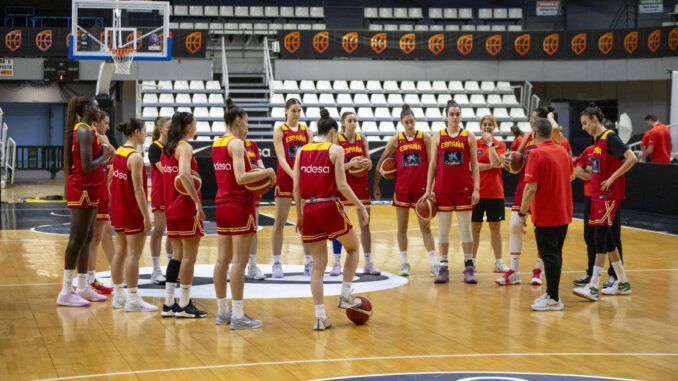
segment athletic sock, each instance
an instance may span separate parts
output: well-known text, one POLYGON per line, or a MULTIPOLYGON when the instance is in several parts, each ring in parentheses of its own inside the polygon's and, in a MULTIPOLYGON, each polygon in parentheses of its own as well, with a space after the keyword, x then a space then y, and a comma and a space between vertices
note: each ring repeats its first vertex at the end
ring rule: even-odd
POLYGON ((448 255, 440 255, 440 265, 443 266, 447 267, 448 265, 448 255))
POLYGON ((249 255, 249 265, 254 266, 256 266, 256 253, 254 253, 249 255))
POLYGON ((304 256, 305 258, 305 264, 307 264, 311 262, 312 262, 312 256, 310 255, 306 255, 304 256))
POLYGON ((341 254, 333 254, 334 258, 334 264, 340 264, 341 262, 341 254))
POLYGON ((371 253, 364 253, 365 264, 371 263, 371 253))
POLYGON ((318 305, 314 305, 315 313, 316 318, 321 318, 323 319, 327 317, 326 312, 324 308, 324 304, 320 304, 318 305))
POLYGON ((536 270, 537 269, 543 270, 543 262, 541 258, 537 258, 535 266, 536 270))
POLYGON ((437 260, 436 256, 436 252, 434 249, 433 251, 429 251, 428 254, 432 265, 436 265, 438 263, 437 260))
POLYGON ((180 271, 181 261, 170 259, 167 266, 166 273, 166 278, 167 282, 171 282, 176 284, 179 274, 180 271))
POLYGON ((218 308, 218 314, 226 313, 230 312, 227 302, 227 298, 225 296, 224 298, 218 299, 217 298, 218 308))
POLYGON ((87 272, 87 282, 90 283, 94 282, 95 278, 95 276, 96 272, 93 270, 87 272))
POLYGON ((603 268, 598 266, 594 266, 593 269, 592 276, 590 282, 591 287, 599 288, 600 278, 603 271, 603 268))
POLYGON ((168 264, 172 259, 172 253, 165 253, 167 254, 168 264))
POLYGON ((510 255, 510 267, 515 273, 519 273, 519 267, 520 255, 510 255))
POLYGON ((78 273, 77 276, 77 289, 80 290, 84 290, 88 288, 88 286, 86 276, 87 278, 86 273, 78 273))
POLYGON ((400 254, 401 258, 401 262, 404 264, 404 263, 408 263, 407 255, 407 251, 401 251, 400 254))
POLYGON ((281 255, 273 255, 273 260, 274 264, 281 263, 281 255))
POLYGON ((114 284, 114 292, 115 296, 121 296, 126 297, 125 291, 122 283, 118 284, 114 284))
POLYGON ((133 300, 131 301, 137 300, 138 296, 138 288, 134 287, 135 288, 128 288, 128 300, 133 300))
POLYGON ((473 254, 464 254, 464 263, 465 267, 470 267, 468 266, 474 267, 473 254))
POLYGON ((343 281, 342 284, 341 295, 344 297, 348 297, 350 294, 351 290, 352 282, 347 282, 343 281))
POLYGON ((152 257, 152 262, 153 270, 154 272, 159 271, 160 271, 160 267, 159 256, 155 257, 152 257))
POLYGON ((233 312, 232 316, 238 319, 243 318, 244 314, 243 307, 243 300, 232 300, 232 304, 233 312))
POLYGON ((166 288, 165 305, 169 307, 170 307, 175 304, 175 300, 174 298, 176 286, 176 282, 166 282, 165 284, 166 288))
POLYGON ((181 291, 180 300, 179 306, 183 308, 189 304, 190 300, 190 292, 191 286, 190 284, 186 285, 182 284, 180 286, 181 291))
POLYGON ((617 278, 620 283, 624 283, 628 282, 627 278, 626 277, 622 262, 620 261, 616 261, 618 262, 613 262, 612 265, 615 271, 616 275, 617 278))
POLYGON ((61 293, 65 294, 68 293, 73 292, 73 279, 75 274, 75 270, 64 270, 64 273, 62 287, 61 293))

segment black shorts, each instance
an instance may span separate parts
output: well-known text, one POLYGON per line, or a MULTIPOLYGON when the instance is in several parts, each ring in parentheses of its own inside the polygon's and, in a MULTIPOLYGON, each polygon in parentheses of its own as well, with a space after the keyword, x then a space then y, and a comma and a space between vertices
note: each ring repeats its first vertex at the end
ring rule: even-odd
POLYGON ((472 222, 483 222, 483 217, 486 213, 487 217, 487 222, 499 222, 505 220, 505 214, 504 199, 483 199, 481 198, 478 203, 473 207, 472 218, 472 222))

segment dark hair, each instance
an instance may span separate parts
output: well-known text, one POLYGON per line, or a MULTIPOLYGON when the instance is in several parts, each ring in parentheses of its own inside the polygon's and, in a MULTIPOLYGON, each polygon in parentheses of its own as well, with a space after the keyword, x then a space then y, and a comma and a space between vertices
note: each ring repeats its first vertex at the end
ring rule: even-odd
POLYGON ((550 105, 542 107, 538 107, 533 110, 533 112, 536 112, 538 117, 541 118, 547 118, 548 114, 555 111, 554 107, 550 105))
POLYGON ((105 119, 105 118, 110 116, 109 115, 106 111, 100 109, 99 111, 100 113, 100 117, 99 121, 101 121, 105 119))
POLYGON ((328 110, 324 108, 320 109, 320 114, 321 118, 317 122, 318 135, 321 136, 327 135, 332 129, 338 130, 338 125, 335 119, 331 118, 328 110))
POLYGON ((247 115, 246 111, 235 105, 235 104, 229 96, 226 100, 226 111, 224 114, 224 120, 227 126, 230 126, 235 121, 237 117, 243 118, 247 115))
POLYGON ((618 133, 618 129, 616 127, 615 123, 608 119, 605 119, 603 123, 604 127, 607 129, 613 130, 616 133, 618 133))
POLYGON ((152 134, 152 140, 155 141, 159 139, 161 134, 160 129, 160 127, 170 120, 170 118, 166 117, 158 116, 154 121, 154 128, 152 134))
POLYGON ((126 137, 131 137, 134 132, 138 130, 142 130, 145 125, 143 121, 137 118, 131 118, 127 120, 118 124, 116 128, 121 133, 126 137))
POLYGON ((414 113, 409 104, 404 104, 402 107, 402 109, 400 115, 400 120, 403 120, 405 116, 412 115, 414 118, 414 113))
MULTIPOLYGON (((286 101, 284 110, 286 111, 291 107, 296 104, 299 104, 301 107, 301 102, 296 98, 290 98, 286 101)), ((287 121, 287 117, 285 113, 285 121, 287 121)))
POLYGON ((345 128, 343 126, 343 124, 348 116, 352 115, 356 115, 356 113, 352 111, 346 111, 342 113, 340 120, 342 124, 342 132, 346 131, 345 130, 345 128))
POLYGON ((73 163, 72 153, 73 135, 74 130, 77 120, 77 116, 80 116, 81 121, 91 122, 93 120, 97 121, 98 115, 98 108, 97 108, 93 97, 79 96, 73 96, 69 101, 67 109, 64 139, 64 152, 63 156, 64 174, 65 179, 67 180, 70 174, 73 163))
POLYGON ((515 136, 523 136, 524 134, 522 130, 517 126, 519 125, 514 124, 514 125, 510 127, 511 133, 515 136))
POLYGON ((552 128, 551 123, 545 118, 540 117, 535 120, 534 124, 534 128, 537 136, 546 139, 551 139, 552 128))
POLYGON ((647 121, 657 121, 658 119, 656 115, 652 114, 649 114, 645 116, 644 120, 647 121))
POLYGON ((186 129, 194 120, 193 114, 189 112, 175 112, 171 120, 171 124, 168 133, 168 138, 166 143, 164 147, 164 152, 167 156, 171 156, 179 142, 182 139, 186 129))
POLYGON ((449 99, 446 105, 445 112, 445 116, 446 118, 449 110, 449 108, 455 107, 461 109, 460 105, 453 100, 453 99, 449 99))
POLYGON ((604 123, 605 119, 604 115, 601 109, 594 103, 589 103, 589 105, 581 112, 580 116, 584 116, 585 115, 590 119, 592 119, 594 115, 595 116, 600 124, 604 123))

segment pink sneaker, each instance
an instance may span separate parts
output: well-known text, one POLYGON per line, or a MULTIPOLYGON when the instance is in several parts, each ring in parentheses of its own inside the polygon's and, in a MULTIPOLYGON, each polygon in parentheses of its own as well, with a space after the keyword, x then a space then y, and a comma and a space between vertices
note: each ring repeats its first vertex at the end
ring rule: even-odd
POLYGON ((364 268, 363 273, 369 275, 379 275, 382 273, 374 266, 373 262, 368 262, 370 263, 365 264, 364 268))
POLYGON ((535 268, 534 270, 533 268, 533 273, 531 281, 532 286, 533 285, 542 285, 541 274, 542 270, 537 268, 535 268))
POLYGON ((331 271, 330 272, 330 276, 337 276, 341 275, 341 265, 338 263, 334 263, 331 271))
POLYGON ((89 306, 90 302, 78 296, 75 292, 72 291, 68 293, 59 293, 57 300, 57 304, 63 306, 82 307, 89 306))
POLYGON ((99 294, 92 289, 91 288, 88 288, 84 289, 78 289, 75 294, 85 300, 92 302, 102 302, 107 301, 107 297, 99 294))

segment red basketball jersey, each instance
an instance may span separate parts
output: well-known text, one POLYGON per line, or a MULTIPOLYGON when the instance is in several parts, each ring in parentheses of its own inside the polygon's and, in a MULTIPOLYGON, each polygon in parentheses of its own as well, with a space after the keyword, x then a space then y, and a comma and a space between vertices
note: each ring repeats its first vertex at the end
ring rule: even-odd
MULTIPOLYGON (((154 205, 164 205, 164 195, 163 178, 162 173, 155 165, 151 165, 151 187, 152 185, 151 194, 151 199, 154 205)), ((154 141, 153 144, 157 145, 162 151, 165 147, 158 141, 154 141)))
MULTIPOLYGON (((306 127, 299 123, 297 131, 294 131, 284 124, 281 127, 283 135, 283 146, 285 154, 285 158, 290 168, 294 168, 297 152, 300 148, 308 143, 308 137, 306 127)), ((281 166, 278 166, 277 171, 277 176, 288 176, 281 166)))
MULTIPOLYGON (((356 133, 355 139, 352 142, 342 134, 338 134, 339 145, 344 149, 345 163, 347 163, 354 157, 365 156, 365 150, 364 141, 360 134, 356 133)), ((369 186, 369 181, 367 176, 361 177, 355 177, 349 174, 347 169, 346 172, 346 178, 348 184, 354 192, 359 191, 364 192, 369 186)))
POLYGON ((69 179, 84 188, 97 187, 103 180, 104 176, 102 166, 86 174, 82 168, 80 150, 80 145, 77 140, 77 131, 80 126, 85 126, 91 131, 93 138, 91 149, 92 149, 92 158, 95 159, 100 158, 102 146, 98 138, 95 130, 89 125, 85 123, 77 123, 74 127, 72 145, 73 168, 70 173, 69 179))
POLYGON ((428 165, 427 164, 426 147, 424 137, 424 133, 420 131, 415 131, 414 139, 410 140, 407 139, 404 132, 399 133, 397 137, 396 155, 397 173, 395 192, 402 193, 417 193, 425 191, 428 165))
POLYGON ((607 140, 614 132, 611 130, 607 130, 596 139, 593 150, 589 154, 589 159, 592 169, 590 182, 592 197, 604 198, 608 200, 625 200, 625 175, 622 175, 613 182, 608 191, 601 190, 601 183, 609 178, 624 162, 608 151, 607 146, 607 140))
MULTIPOLYGON (((135 148, 127 146, 120 146, 116 151, 113 158, 113 165, 112 169, 113 173, 111 185, 111 223, 114 227, 118 227, 122 228, 137 225, 139 220, 143 220, 143 214, 139 208, 136 200, 132 178, 132 173, 127 166, 128 158, 133 154, 138 153, 135 148)), ((143 190, 147 200, 147 178, 145 164, 142 168, 143 190)))
MULTIPOLYGON (((195 216, 197 212, 194 201, 187 195, 183 195, 178 192, 174 185, 174 181, 179 172, 178 163, 176 156, 176 148, 170 157, 163 153, 161 157, 161 162, 163 169, 163 178, 165 202, 166 211, 165 209, 166 218, 171 219, 195 216)), ((197 171, 197 163, 194 157, 191 157, 191 169, 197 171)), ((188 144, 184 141, 179 141, 177 148, 181 144, 188 144)), ((197 193, 199 199, 201 199, 201 194, 199 190, 197 193)))
POLYGON ((302 199, 336 197, 339 193, 336 185, 334 167, 330 159, 329 150, 332 145, 329 141, 321 143, 310 143, 301 148, 300 155, 300 191, 302 199))
MULTIPOLYGON (((533 136, 531 135, 530 135, 525 146, 524 158, 525 162, 526 163, 527 163, 527 159, 530 153, 536 149, 537 147, 534 142, 533 136)), ((519 175, 519 182, 524 182, 524 170, 525 166, 524 166, 519 175)))
MULTIPOLYGON (((233 160, 228 151, 228 144, 236 137, 232 136, 218 138, 213 144, 212 154, 214 169, 218 188, 215 200, 217 205, 232 201, 236 201, 240 203, 244 206, 251 206, 253 203, 253 194, 246 189, 244 185, 239 185, 236 180, 233 165, 233 160)), ((251 166, 246 151, 243 156, 245 163, 245 172, 250 172, 251 166)))
POLYGON ((109 169, 107 165, 102 165, 102 179, 99 185, 97 192, 97 199, 100 201, 105 201, 110 199, 109 191, 108 186, 108 177, 109 169))
POLYGON ((456 137, 452 137, 448 134, 446 129, 440 130, 440 138, 438 146, 438 160, 435 181, 434 192, 439 193, 465 193, 473 191, 473 181, 470 166, 470 151, 468 135, 468 130, 461 128, 456 137))
MULTIPOLYGON (((244 143, 245 143, 245 147, 249 163, 250 163, 251 167, 258 167, 257 161, 261 159, 260 153, 256 142, 246 139, 244 143)), ((290 167, 293 168, 293 166, 290 167)))

